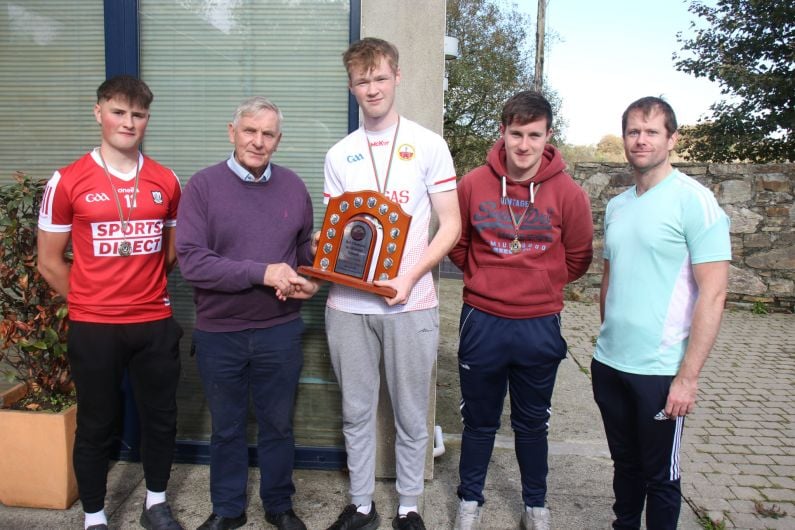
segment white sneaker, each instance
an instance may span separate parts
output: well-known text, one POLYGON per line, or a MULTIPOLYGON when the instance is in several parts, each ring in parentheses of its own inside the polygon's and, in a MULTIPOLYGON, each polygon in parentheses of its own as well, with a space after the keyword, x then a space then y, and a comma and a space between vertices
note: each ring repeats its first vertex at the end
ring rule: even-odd
POLYGON ((476 530, 480 528, 481 512, 481 506, 479 506, 477 501, 468 501, 460 500, 454 525, 454 530, 476 530))
POLYGON ((550 530, 551 526, 550 517, 550 510, 542 507, 531 507, 533 508, 523 510, 520 526, 522 530, 550 530))

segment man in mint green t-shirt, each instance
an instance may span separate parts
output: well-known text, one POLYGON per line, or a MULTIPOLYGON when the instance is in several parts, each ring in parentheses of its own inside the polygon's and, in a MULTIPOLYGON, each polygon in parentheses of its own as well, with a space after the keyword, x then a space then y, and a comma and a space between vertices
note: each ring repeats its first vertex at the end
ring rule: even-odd
POLYGON ((659 98, 645 97, 629 105, 622 118, 625 153, 632 170, 635 185, 609 202, 605 215, 604 269, 600 300, 602 324, 592 364, 593 391, 603 419, 614 468, 615 528, 639 528, 645 503, 647 529, 676 529, 681 503, 679 452, 685 416, 694 409, 699 374, 718 334, 725 298, 731 254, 728 219, 709 189, 670 166, 669 154, 677 140, 676 116, 668 103, 659 98))

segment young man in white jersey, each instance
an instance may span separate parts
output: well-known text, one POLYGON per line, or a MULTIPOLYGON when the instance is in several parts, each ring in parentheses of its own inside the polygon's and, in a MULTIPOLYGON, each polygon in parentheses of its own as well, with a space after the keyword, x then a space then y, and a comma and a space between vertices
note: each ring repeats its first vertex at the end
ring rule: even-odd
POLYGON ((47 185, 39 214, 38 267, 47 282, 67 300, 69 314, 68 355, 77 392, 78 406, 74 466, 87 529, 100 530, 109 527, 104 507, 109 456, 119 418, 122 376, 128 370, 141 421, 143 467, 147 491, 140 520, 143 528, 177 530, 183 528, 173 517, 165 496, 175 445, 177 412, 176 393, 180 370, 179 341, 183 331, 172 317, 166 275, 176 260, 173 235, 181 191, 179 182, 174 172, 138 152, 150 117, 149 107, 154 96, 145 83, 131 76, 116 76, 98 87, 94 116, 101 129, 101 145, 55 173, 47 185), (64 256, 70 241, 74 256, 71 262, 64 256))
POLYGON ((401 116, 395 108, 395 92, 401 78, 397 49, 390 43, 376 38, 366 38, 351 45, 342 57, 349 76, 349 88, 362 110, 363 125, 330 149, 325 160, 325 200, 349 191, 376 190, 400 204, 412 218, 398 277, 375 284, 394 288, 397 294, 389 298, 333 284, 327 302, 326 325, 332 364, 342 392, 343 423, 351 485, 351 500, 330 529, 376 529, 380 520, 373 501, 375 465, 376 410, 379 393, 379 363, 383 354, 385 372, 394 412, 397 437, 395 445, 399 507, 392 526, 401 529, 425 528, 417 506, 423 488, 425 457, 429 437, 427 421, 431 375, 438 347, 438 303, 430 272, 459 239, 460 225, 455 172, 447 145, 440 136, 401 116), (432 210, 439 218, 439 229, 429 242, 429 224, 432 210))
POLYGON ((645 504, 647 529, 676 529, 681 503, 679 452, 685 416, 694 410, 699 375, 718 334, 725 299, 731 255, 728 218, 707 188, 672 167, 668 156, 677 141, 675 114, 669 104, 660 98, 646 97, 632 103, 621 118, 625 153, 631 167, 635 185, 609 202, 605 215, 604 268, 600 301, 602 324, 592 364, 593 393, 603 419, 614 468, 615 519, 613 529, 638 529, 645 504))

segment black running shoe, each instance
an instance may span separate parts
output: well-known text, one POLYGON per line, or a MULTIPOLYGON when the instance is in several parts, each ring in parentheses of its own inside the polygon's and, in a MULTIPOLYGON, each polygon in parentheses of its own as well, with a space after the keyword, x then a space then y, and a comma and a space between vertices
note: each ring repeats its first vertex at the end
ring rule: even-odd
POLYGON ((427 530, 420 515, 416 512, 411 511, 405 516, 396 516, 392 522, 392 527, 399 530, 427 530))
POLYGON ((358 529, 365 530, 377 530, 381 521, 373 502, 371 505, 371 511, 367 514, 363 514, 357 511, 357 507, 354 503, 346 506, 335 522, 327 530, 354 530, 358 529))

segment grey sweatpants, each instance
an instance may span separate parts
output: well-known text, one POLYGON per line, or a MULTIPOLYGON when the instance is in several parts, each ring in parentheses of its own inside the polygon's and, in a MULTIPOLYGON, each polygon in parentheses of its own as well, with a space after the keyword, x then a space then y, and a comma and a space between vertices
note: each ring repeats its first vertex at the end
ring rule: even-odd
POLYGON ((380 382, 379 367, 382 352, 387 386, 392 403, 396 430, 396 488, 403 506, 415 506, 424 486, 424 465, 429 434, 427 424, 431 371, 436 358, 438 345, 438 308, 385 315, 351 314, 326 307, 326 326, 332 365, 342 392, 343 427, 350 480, 351 503, 366 506, 372 501, 375 485, 376 418, 380 382))

